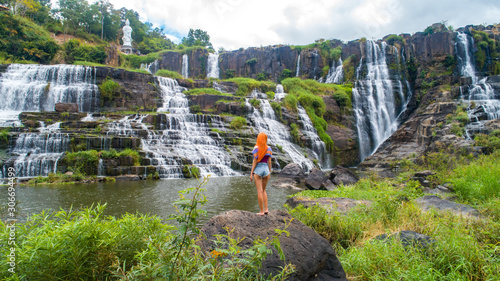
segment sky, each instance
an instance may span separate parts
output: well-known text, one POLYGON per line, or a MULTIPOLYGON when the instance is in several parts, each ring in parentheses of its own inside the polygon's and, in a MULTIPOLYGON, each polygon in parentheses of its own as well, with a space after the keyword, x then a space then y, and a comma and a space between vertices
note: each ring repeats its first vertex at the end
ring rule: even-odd
POLYGON ((314 0, 176 0, 110 0, 115 9, 125 7, 139 12, 142 21, 147 21, 164 28, 170 39, 177 43, 186 36, 190 28, 207 31, 215 49, 223 48, 227 50, 280 44, 295 45, 307 45, 321 38, 348 41, 365 37, 369 39, 379 39, 389 34, 413 33, 424 30, 428 26, 437 22, 443 22, 456 28, 471 24, 491 24, 500 23, 500 0, 314 0))

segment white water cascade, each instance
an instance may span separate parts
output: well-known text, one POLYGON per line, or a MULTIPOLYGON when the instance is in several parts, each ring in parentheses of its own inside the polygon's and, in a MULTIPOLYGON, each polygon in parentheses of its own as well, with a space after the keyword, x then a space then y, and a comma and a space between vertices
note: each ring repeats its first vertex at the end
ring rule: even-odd
POLYGON ((41 122, 42 126, 38 129, 39 133, 25 133, 18 135, 15 146, 12 152, 12 156, 3 167, 4 171, 9 166, 15 167, 16 177, 23 178, 39 176, 46 176, 50 173, 55 173, 57 170, 57 162, 68 148, 70 140, 68 134, 60 133, 60 123, 55 123, 46 127, 41 122))
POLYGON ((344 74, 343 67, 343 63, 340 57, 337 64, 337 66, 335 66, 335 62, 333 61, 326 79, 325 83, 330 83, 339 84, 343 82, 344 74))
POLYGON ((210 78, 214 78, 218 79, 219 77, 219 53, 217 52, 215 53, 209 53, 209 54, 207 62, 207 77, 210 78))
POLYGON ((375 41, 367 40, 365 44, 365 62, 361 59, 357 72, 358 77, 353 90, 353 105, 356 119, 360 150, 360 159, 361 161, 374 152, 382 142, 386 140, 397 129, 398 123, 398 118, 406 106, 408 100, 404 94, 401 81, 393 86, 393 81, 390 76, 386 60, 386 43, 382 42, 380 47, 375 41), (366 66, 366 76, 361 78, 362 66, 366 66), (403 97, 400 104, 396 103, 395 95, 403 97))
POLYGON ((296 77, 299 77, 300 75, 300 60, 301 58, 300 53, 298 56, 296 68, 296 77))
POLYGON ((188 58, 187 54, 184 54, 182 57, 182 74, 183 78, 189 78, 188 67, 188 58))
POLYGON ((140 65, 140 69, 148 71, 151 74, 155 74, 159 69, 159 61, 157 58, 154 62, 148 63, 143 63, 140 65))
POLYGON ((318 159, 321 164, 323 169, 327 168, 331 168, 330 154, 327 151, 325 143, 320 139, 314 126, 305 109, 300 105, 298 105, 298 113, 300 120, 302 124, 302 132, 309 138, 310 142, 310 146, 313 152, 316 159, 318 159))
POLYGON ((471 85, 464 89, 461 88, 461 99, 468 101, 469 103, 473 101, 477 105, 473 108, 469 108, 468 113, 471 123, 466 126, 467 131, 481 129, 485 120, 500 119, 500 95, 495 92, 491 85, 487 83, 487 78, 480 78, 476 73, 473 61, 473 57, 474 41, 472 37, 464 33, 457 33, 456 49, 460 74, 465 77, 471 77, 472 81, 471 85))
POLYGON ((277 84, 276 88, 275 92, 276 90, 274 98, 275 100, 279 100, 283 99, 286 95, 286 92, 285 94, 284 89, 282 85, 281 84, 277 84))
POLYGON ((290 134, 285 125, 279 122, 268 100, 264 99, 260 99, 260 110, 252 107, 246 98, 246 108, 253 109, 249 116, 258 132, 263 132, 267 134, 268 138, 268 144, 272 146, 275 150, 277 145, 281 146, 284 152, 289 155, 293 162, 301 165, 304 170, 309 171, 314 167, 313 162, 300 152, 296 145, 292 143, 290 134))
POLYGON ((224 148, 224 141, 211 128, 223 130, 224 126, 220 116, 190 114, 187 99, 182 93, 184 89, 178 85, 177 81, 169 78, 157 77, 158 84, 161 89, 163 100, 163 105, 159 112, 169 112, 161 115, 160 133, 149 130, 147 139, 142 139, 142 149, 150 160, 152 165, 156 166, 161 178, 183 178, 182 168, 186 164, 192 164, 199 168, 201 176, 209 175, 218 176, 236 176, 240 174, 230 169, 231 161, 228 153, 224 148))
POLYGON ((85 66, 65 65, 33 65, 11 64, 4 73, 0 76, 0 99, 3 101, 0 104, 0 111, 54 111, 56 103, 77 103, 80 112, 94 112, 98 109, 100 97, 98 87, 95 82, 95 68, 85 66))

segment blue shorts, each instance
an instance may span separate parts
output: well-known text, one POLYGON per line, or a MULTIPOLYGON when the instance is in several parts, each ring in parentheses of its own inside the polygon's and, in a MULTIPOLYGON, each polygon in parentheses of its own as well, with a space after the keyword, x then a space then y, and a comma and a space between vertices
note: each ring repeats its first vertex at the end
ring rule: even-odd
POLYGON ((259 175, 261 178, 264 177, 268 176, 270 174, 269 167, 267 162, 261 162, 257 163, 255 168, 254 170, 254 174, 259 175))

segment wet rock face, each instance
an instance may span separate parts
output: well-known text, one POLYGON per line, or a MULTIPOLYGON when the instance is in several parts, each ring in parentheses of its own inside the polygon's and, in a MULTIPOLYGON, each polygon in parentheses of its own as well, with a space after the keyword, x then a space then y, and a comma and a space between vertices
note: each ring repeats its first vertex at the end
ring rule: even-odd
MULTIPOLYGON (((342 266, 329 242, 311 229, 297 220, 290 220, 293 218, 288 213, 281 211, 271 211, 267 216, 259 216, 253 213, 237 210, 231 210, 214 217, 204 225, 201 231, 207 236, 200 243, 203 250, 207 253, 215 249, 214 239, 216 234, 222 234, 227 235, 227 227, 232 230, 231 238, 244 238, 239 245, 244 249, 251 247, 256 238, 266 239, 275 235, 275 229, 285 229, 285 221, 290 222, 286 230, 290 232, 290 236, 283 235, 279 238, 281 246, 285 255, 286 261, 291 263, 296 266, 296 271, 287 280, 347 280, 342 266)), ((283 264, 274 248, 273 253, 268 255, 262 264, 261 272, 266 275, 276 273, 283 264)))

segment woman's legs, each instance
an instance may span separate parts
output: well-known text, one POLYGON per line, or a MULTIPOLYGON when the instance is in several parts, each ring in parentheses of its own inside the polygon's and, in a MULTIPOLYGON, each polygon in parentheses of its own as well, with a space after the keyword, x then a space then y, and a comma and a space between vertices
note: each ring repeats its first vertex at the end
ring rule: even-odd
POLYGON ((270 175, 268 175, 262 178, 262 185, 263 197, 263 201, 264 213, 268 213, 268 202, 266 188, 269 178, 270 180, 270 175))
POLYGON ((264 178, 267 185, 267 176, 263 178, 262 178, 258 175, 254 174, 254 178, 257 190, 258 200, 260 211, 260 212, 256 214, 260 215, 264 215, 264 210, 268 210, 267 209, 267 195, 265 191, 265 185, 263 185, 264 178), (265 205, 265 209, 264 208, 265 205))

